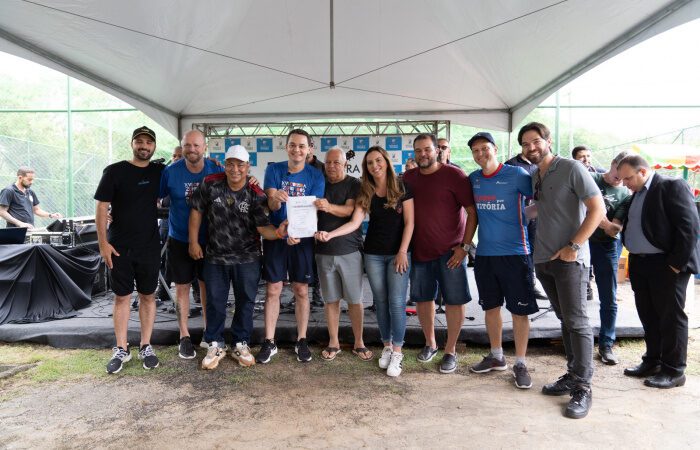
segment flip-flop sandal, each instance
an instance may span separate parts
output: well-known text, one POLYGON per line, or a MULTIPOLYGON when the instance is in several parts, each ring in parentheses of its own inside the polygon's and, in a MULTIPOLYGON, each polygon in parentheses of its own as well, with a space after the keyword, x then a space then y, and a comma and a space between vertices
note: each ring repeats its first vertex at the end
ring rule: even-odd
POLYGON ((373 352, 366 348, 367 347, 364 347, 360 348, 356 348, 352 350, 352 353, 356 355, 360 360, 365 361, 371 361, 373 357, 373 352))
POLYGON ((341 349, 337 347, 326 347, 324 350, 327 354, 332 353, 332 355, 328 356, 324 356, 323 351, 321 354, 322 359, 326 361, 331 361, 335 359, 337 355, 341 352, 341 349))

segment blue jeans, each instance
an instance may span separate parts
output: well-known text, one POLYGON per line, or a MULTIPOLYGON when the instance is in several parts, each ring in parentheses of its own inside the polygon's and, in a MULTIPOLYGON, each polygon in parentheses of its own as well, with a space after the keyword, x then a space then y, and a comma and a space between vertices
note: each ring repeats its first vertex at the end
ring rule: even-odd
POLYGON ((618 253, 618 245, 619 239, 611 242, 589 242, 591 261, 595 276, 600 304, 600 323, 599 346, 613 345, 616 338, 615 330, 617 311, 616 295, 617 285, 618 253))
POLYGON ((372 292, 376 311, 376 315, 381 338, 384 343, 388 342, 398 347, 403 347, 406 325, 406 302, 410 269, 410 254, 408 255, 409 269, 402 274, 396 272, 394 264, 395 255, 376 255, 364 254, 365 269, 372 292))
POLYGON ((261 261, 257 260, 249 263, 222 265, 205 262, 203 273, 206 288, 207 298, 206 307, 207 321, 204 339, 209 343, 216 342, 221 346, 225 345, 224 335, 226 312, 226 306, 228 299, 229 289, 232 285, 235 298, 235 310, 231 326, 233 338, 233 344, 240 342, 249 342, 253 328, 253 312, 257 289, 261 274, 261 261))

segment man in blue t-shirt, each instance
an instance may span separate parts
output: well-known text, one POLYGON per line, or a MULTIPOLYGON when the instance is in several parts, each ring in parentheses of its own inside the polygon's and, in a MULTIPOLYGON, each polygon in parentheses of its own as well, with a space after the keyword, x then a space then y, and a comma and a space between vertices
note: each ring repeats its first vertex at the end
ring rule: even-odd
MULTIPOLYGON (((206 147, 204 134, 197 130, 190 130, 182 137, 183 158, 167 167, 161 177, 159 198, 170 197, 168 243, 168 261, 170 273, 176 287, 176 309, 180 331, 179 356, 184 359, 193 359, 196 355, 189 333, 188 324, 190 285, 196 276, 198 280, 203 311, 206 311, 206 296, 203 278, 203 260, 196 261, 191 258, 188 252, 188 225, 191 207, 190 202, 191 195, 207 175, 223 172, 223 168, 219 166, 213 161, 204 157, 206 147)), ((202 245, 205 240, 206 227, 200 227, 199 240, 202 245)))
MULTIPOLYGON (((295 346, 295 352, 300 363, 311 361, 311 355, 306 338, 309 314, 308 284, 313 278, 313 237, 297 239, 291 236, 286 240, 263 240, 263 278, 267 283, 267 289, 265 305, 265 339, 256 358, 259 363, 268 363, 277 350, 274 339, 280 304, 279 300, 283 281, 289 278, 296 301, 295 310, 297 323, 298 339, 295 346)), ((306 131, 297 128, 288 134, 286 147, 288 155, 288 161, 270 164, 266 169, 264 181, 264 189, 267 196, 270 210, 270 223, 277 228, 287 217, 286 203, 290 196, 307 196, 324 197, 325 182, 322 172, 305 162, 312 140, 306 131)))
POLYGON ((529 332, 529 315, 538 311, 534 290, 533 265, 528 238, 525 214, 525 197, 532 195, 531 177, 523 168, 499 163, 496 156, 497 148, 491 133, 479 132, 470 139, 468 144, 472 151, 474 161, 482 168, 469 174, 473 190, 479 224, 475 268, 475 277, 479 293, 479 302, 485 312, 485 319, 491 347, 490 353, 479 363, 470 367, 471 371, 477 373, 506 370, 507 366, 502 347, 502 330, 501 307, 505 301, 506 307, 512 316, 516 358, 513 369, 516 388, 527 389, 533 385, 525 361, 529 332))

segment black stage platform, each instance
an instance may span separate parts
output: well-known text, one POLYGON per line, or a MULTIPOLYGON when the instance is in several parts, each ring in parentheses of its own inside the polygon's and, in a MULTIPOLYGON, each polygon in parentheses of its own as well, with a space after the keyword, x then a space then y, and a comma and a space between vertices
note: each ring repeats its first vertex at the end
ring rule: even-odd
MULTIPOLYGON (((33 342, 64 348, 110 348, 114 342, 112 317, 112 295, 110 293, 93 298, 91 305, 77 312, 76 317, 40 323, 7 324, 0 326, 0 342, 33 342)), ((637 315, 630 286, 628 282, 620 285, 618 293, 619 304, 617 323, 617 337, 643 337, 643 331, 637 315)), ((484 344, 488 343, 484 322, 484 315, 480 307, 473 277, 473 269, 468 269, 469 279, 473 300, 467 305, 467 316, 459 340, 484 344)), ((152 341, 156 345, 173 345, 178 341, 179 335, 175 314, 165 311, 173 307, 171 302, 165 302, 158 310, 152 341)), ((540 301, 541 312, 532 316, 530 338, 535 339, 555 339, 560 337, 560 325, 554 313, 549 309, 549 301, 540 301)), ((283 307, 291 301, 291 290, 286 285, 282 297, 283 306, 276 332, 276 339, 282 343, 296 340, 296 327, 293 309, 283 307)), ((312 308, 308 332, 309 341, 313 343, 326 343, 328 338, 323 308, 312 308)), ((406 346, 423 346, 424 340, 417 316, 408 317, 406 339, 406 346)), ((380 339, 374 312, 365 311, 364 336, 366 344, 380 344, 380 339)), ((252 344, 258 344, 263 340, 264 326, 261 304, 256 305, 255 322, 252 344)), ((352 332, 347 314, 341 314, 340 342, 352 343, 352 332)), ((139 342, 139 324, 137 311, 132 311, 129 326, 129 342, 139 342)), ((202 316, 190 318, 190 331, 194 341, 199 342, 203 332, 202 316)), ((594 300, 590 301, 588 310, 594 332, 597 337, 599 323, 598 302, 594 295, 594 300)), ((436 327, 438 344, 444 343, 446 332, 445 314, 436 314, 436 327)), ((502 313, 504 325, 504 341, 509 342, 513 339, 509 313, 504 308, 502 313)), ((365 277, 364 282, 365 306, 372 305, 372 295, 365 277)), ((260 284, 258 294, 258 302, 264 299, 264 284, 260 284)))

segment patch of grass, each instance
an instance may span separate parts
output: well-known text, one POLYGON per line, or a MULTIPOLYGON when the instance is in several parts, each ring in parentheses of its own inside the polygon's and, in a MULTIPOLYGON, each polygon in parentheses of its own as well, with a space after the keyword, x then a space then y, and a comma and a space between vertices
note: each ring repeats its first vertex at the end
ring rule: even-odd
POLYGON ((227 381, 237 387, 246 385, 251 382, 256 381, 259 377, 259 373, 253 369, 240 367, 242 368, 236 368, 232 374, 228 375, 227 381))
MULTIPOLYGON (((111 350, 81 349, 59 349, 43 346, 28 344, 0 344, 0 360, 8 364, 23 364, 36 363, 38 366, 12 377, 40 383, 62 380, 72 380, 90 376, 99 377, 115 376, 106 374, 105 367, 111 355, 111 350)), ((132 361, 126 364, 124 368, 116 377, 133 376, 153 376, 157 373, 176 373, 182 370, 174 363, 177 358, 177 349, 173 347, 164 347, 156 349, 161 365, 156 371, 147 371, 143 369, 140 361, 137 357, 137 350, 132 348, 132 361)))

